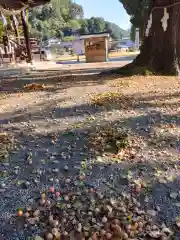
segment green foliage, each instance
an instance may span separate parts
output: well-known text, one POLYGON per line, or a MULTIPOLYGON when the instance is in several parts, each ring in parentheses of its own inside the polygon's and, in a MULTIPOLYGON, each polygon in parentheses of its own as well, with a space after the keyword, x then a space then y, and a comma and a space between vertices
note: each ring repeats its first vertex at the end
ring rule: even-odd
POLYGON ((30 32, 32 37, 42 37, 45 39, 52 37, 62 38, 65 42, 68 39, 74 39, 73 32, 77 32, 81 35, 86 34, 90 34, 104 32, 109 32, 113 39, 119 39, 123 37, 126 32, 117 25, 113 23, 107 22, 103 18, 97 17, 92 17, 89 19, 84 19, 84 12, 82 6, 78 4, 72 2, 72 0, 52 0, 50 4, 48 4, 30 10, 29 13, 30 32))
POLYGON ((135 41, 136 27, 135 29, 134 25, 131 25, 130 37, 132 41, 135 41))
POLYGON ((81 27, 80 23, 76 20, 74 19, 70 19, 67 24, 69 28, 76 30, 80 29, 81 27))
POLYGON ((123 36, 122 30, 119 26, 114 23, 108 22, 106 22, 106 28, 107 32, 109 32, 112 38, 115 39, 121 39, 123 36))
POLYGON ((4 29, 3 31, 3 25, 1 21, 0 24, 0 38, 2 38, 3 34, 4 29))
POLYGON ((126 31, 122 29, 117 25, 114 23, 108 22, 106 21, 102 18, 97 18, 93 17, 89 19, 83 19, 79 21, 80 25, 81 25, 81 29, 80 29, 79 33, 83 35, 84 34, 90 34, 103 32, 107 32, 111 35, 112 39, 120 39, 128 35, 128 31, 126 31))
POLYGON ((66 42, 70 42, 74 40, 75 40, 75 36, 68 36, 64 37, 63 41, 66 42))
POLYGON ((142 38, 144 33, 144 28, 145 28, 148 17, 150 4, 151 4, 151 0, 119 0, 123 5, 125 9, 130 16, 130 20, 134 28, 140 28, 140 34, 142 38))

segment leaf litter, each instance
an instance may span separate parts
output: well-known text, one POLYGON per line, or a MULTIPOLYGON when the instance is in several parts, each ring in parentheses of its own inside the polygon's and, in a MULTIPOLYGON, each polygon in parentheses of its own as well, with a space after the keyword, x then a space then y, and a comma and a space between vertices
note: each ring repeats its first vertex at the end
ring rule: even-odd
MULTIPOLYGON (((134 177, 133 173, 130 170, 124 178, 128 178, 128 186, 132 190, 130 195, 122 193, 114 185, 108 181, 105 184, 107 188, 105 192, 101 192, 101 190, 93 186, 86 181, 87 176, 92 173, 92 166, 85 161, 81 163, 81 168, 77 176, 60 179, 56 178, 57 182, 56 187, 52 186, 48 189, 44 189, 44 191, 39 192, 39 198, 35 200, 35 204, 17 209, 17 213, 14 217, 14 222, 20 222, 23 226, 25 231, 29 228, 34 232, 40 232, 36 238, 55 239, 69 239, 70 236, 75 239, 132 239, 136 238, 141 239, 156 239, 160 238, 165 239, 173 239, 173 232, 164 225, 160 226, 156 223, 155 219, 157 215, 156 209, 148 209, 145 211, 137 200, 137 196, 144 189, 148 187, 142 179, 134 177)), ((96 158, 100 158, 104 164, 104 155, 108 155, 109 160, 118 159, 117 161, 128 161, 135 158, 138 154, 138 150, 142 148, 143 139, 130 136, 129 132, 121 128, 118 129, 114 126, 106 126, 103 128, 96 129, 89 137, 91 151, 95 151, 96 155, 101 155, 96 158)), ((122 109, 132 108, 135 101, 120 92, 113 92, 94 95, 92 101, 94 105, 101 106, 108 106, 110 109, 114 104, 122 109)), ((58 138, 56 134, 51 134, 51 142, 54 147, 58 142, 58 138)), ((29 90, 42 90, 42 87, 30 87, 29 90)), ((176 191, 169 195, 175 200, 176 191)), ((175 226, 179 227, 179 220, 177 217, 175 226)), ((70 171, 65 166, 64 170, 67 172, 70 171)), ((13 147, 6 147, 4 148, 9 150, 13 147)), ((52 183, 55 183, 53 178, 52 183)), ((175 204, 178 208, 178 203, 175 204)))

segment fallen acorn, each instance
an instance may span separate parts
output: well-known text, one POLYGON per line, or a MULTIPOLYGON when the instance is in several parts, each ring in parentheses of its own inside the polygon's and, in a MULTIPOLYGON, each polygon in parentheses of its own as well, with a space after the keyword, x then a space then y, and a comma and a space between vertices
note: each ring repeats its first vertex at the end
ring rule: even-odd
POLYGON ((55 188, 53 186, 51 187, 50 187, 49 191, 50 193, 54 193, 55 192, 55 188))
POLYGON ((93 233, 91 237, 92 240, 98 240, 98 238, 97 233, 93 233))
POLYGON ((179 229, 180 227, 180 220, 178 220, 180 219, 176 220, 176 225, 179 229))
POLYGON ((23 215, 23 211, 22 210, 18 210, 17 212, 17 216, 20 217, 24 216, 23 215))
POLYGON ((141 186, 136 186, 135 188, 135 192, 138 193, 140 193, 142 189, 141 190, 141 186))
POLYGON ((35 210, 33 214, 34 217, 39 217, 40 213, 40 210, 35 210))
POLYGON ((45 205, 46 201, 45 199, 40 199, 39 203, 41 206, 45 205))
POLYGON ((147 186, 145 182, 141 182, 140 186, 141 184, 141 188, 146 188, 147 186))
POLYGON ((41 199, 45 199, 46 197, 46 193, 42 193, 41 195, 41 199))
POLYGON ((52 233, 56 240, 60 240, 61 235, 57 228, 53 228, 52 231, 52 233))
POLYGON ((56 192, 55 195, 57 197, 59 197, 61 195, 60 192, 56 192))
POLYGON ((106 237, 107 240, 113 239, 112 238, 112 234, 110 233, 106 233, 105 237, 106 237))
MULTIPOLYGON (((119 195, 119 197, 110 197, 103 192, 103 197, 99 197, 100 191, 96 192, 90 192, 88 187, 85 189, 79 189, 75 191, 61 189, 63 198, 55 198, 57 192, 47 195, 51 203, 48 207, 46 203, 38 210, 33 210, 35 206, 29 211, 26 210, 27 214, 27 224, 34 225, 41 225, 43 231, 48 232, 45 236, 46 240, 68 239, 72 235, 70 234, 81 236, 79 239, 83 239, 85 240, 90 238, 95 240, 98 239, 111 240, 120 238, 126 240, 124 239, 136 238, 141 235, 150 233, 149 232, 153 229, 153 231, 159 231, 160 228, 154 230, 151 222, 149 222, 154 216, 152 209, 146 212, 141 210, 137 200, 129 195, 119 195), (65 238, 64 231, 71 231, 65 238), (149 229, 147 228, 147 224, 149 224, 149 229), (32 216, 38 216, 35 218, 32 216), (69 224, 71 225, 69 229, 69 224)), ((44 198, 47 194, 43 193, 43 197, 41 193, 41 200, 48 201, 44 198)))
POLYGON ((45 237, 46 240, 53 240, 53 238, 54 238, 52 233, 47 233, 45 237))
POLYGON ((53 226, 56 227, 59 225, 59 221, 57 220, 53 220, 52 223, 53 226))
POLYGON ((121 236, 121 233, 122 231, 120 226, 113 224, 112 223, 111 227, 113 234, 113 236, 121 236))
POLYGON ((27 218, 31 215, 27 212, 25 212, 24 215, 25 218, 27 218))
POLYGON ((86 175, 84 174, 82 174, 79 176, 79 180, 82 181, 86 178, 86 175))

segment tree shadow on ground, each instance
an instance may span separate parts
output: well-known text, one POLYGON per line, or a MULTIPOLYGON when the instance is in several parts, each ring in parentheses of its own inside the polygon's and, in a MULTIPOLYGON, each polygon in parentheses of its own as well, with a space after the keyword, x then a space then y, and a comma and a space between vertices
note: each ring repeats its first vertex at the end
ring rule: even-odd
POLYGON ((179 91, 176 92, 172 94, 161 94, 163 95, 155 94, 152 95, 142 94, 137 93, 133 94, 125 95, 120 92, 108 92, 104 94, 98 94, 93 96, 92 99, 92 103, 96 105, 97 106, 103 107, 106 109, 115 109, 119 110, 124 109, 134 109, 132 110, 140 109, 144 109, 160 107, 164 107, 168 106, 169 107, 178 106, 179 104, 179 99, 178 101, 179 95, 179 91))
POLYGON ((134 129, 136 124, 139 122, 141 128, 146 128, 148 124, 150 124, 153 117, 153 121, 160 122, 163 118, 165 122, 170 123, 173 119, 177 122, 175 123, 179 125, 180 119, 178 114, 174 115, 165 115, 157 111, 156 108, 160 107, 171 108, 178 108, 179 104, 178 100, 179 92, 176 92, 170 95, 169 94, 149 96, 141 96, 137 94, 133 94, 128 96, 117 95, 109 98, 103 97, 98 101, 96 97, 92 102, 90 99, 89 103, 86 103, 69 107, 56 106, 62 104, 67 98, 47 100, 47 102, 42 102, 38 104, 34 104, 26 110, 19 110, 12 113, 7 112, 1 115, 1 119, 6 122, 17 123, 23 121, 25 121, 28 117, 31 121, 36 120, 40 120, 51 117, 54 119, 73 118, 78 118, 90 117, 98 114, 102 114, 108 110, 112 110, 116 109, 121 111, 128 110, 142 110, 146 113, 142 116, 136 117, 128 119, 118 119, 122 122, 125 121, 127 125, 131 125, 131 128, 134 129), (7 118, 8 114, 10 116, 7 118))
MULTIPOLYGON (((5 130, 11 134, 15 134, 15 139, 17 140, 19 149, 10 155, 9 161, 9 165, 5 164, 0 165, 1 172, 5 170, 8 173, 5 178, 7 182, 6 191, 1 193, 0 202, 0 220, 1 226, 0 231, 6 235, 4 231, 6 222, 3 213, 6 208, 10 216, 15 210, 28 204, 33 204, 32 199, 36 197, 43 189, 47 189, 53 184, 59 187, 59 183, 54 180, 60 178, 77 175, 81 167, 81 162, 85 160, 91 165, 87 179, 88 184, 99 187, 103 191, 111 191, 112 188, 122 194, 132 194, 132 188, 133 180, 139 178, 148 183, 147 191, 143 191, 139 194, 135 193, 134 196, 140 200, 142 209, 156 209, 159 207, 156 218, 158 222, 166 224, 171 227, 180 213, 180 208, 175 205, 178 201, 169 197, 171 192, 177 192, 179 188, 179 171, 174 166, 180 166, 179 161, 167 162, 163 164, 167 160, 160 157, 156 161, 152 161, 151 156, 143 160, 138 155, 132 160, 123 161, 116 163, 110 159, 110 162, 101 156, 102 161, 98 162, 95 152, 89 149, 89 138, 90 134, 96 132, 96 123, 88 126, 70 130, 52 132, 48 134, 37 134, 36 132, 27 130, 24 133, 21 128, 15 130, 9 126, 5 130), (156 175, 157 169, 165 172, 170 171, 173 176, 173 180, 166 184, 159 182, 156 175), (30 150, 32 153, 32 164, 28 164, 27 156, 30 150), (24 188, 22 183, 27 181, 31 184, 24 188), (52 140, 54 135, 57 137, 54 143, 52 140), (128 178, 130 171, 133 179, 128 178), (63 170, 68 164, 68 171, 63 170), (144 200, 148 195, 149 201, 144 200)), ((138 119, 132 118, 119 122, 111 122, 114 129, 118 124, 122 129, 124 124, 127 128, 132 128, 134 131, 133 125, 138 119)), ((8 237, 14 231, 9 224, 8 237)), ((99 132, 103 126, 99 125, 99 132)), ((172 117, 167 116, 167 121, 172 117)), ((161 149, 156 150, 161 151, 161 149)))
POLYGON ((51 71, 33 72, 23 74, 19 76, 13 77, 8 76, 8 79, 1 80, 0 93, 9 93, 24 92, 29 91, 27 92, 42 90, 42 91, 55 92, 66 89, 72 87, 85 86, 101 84, 105 84, 106 80, 113 79, 115 78, 113 76, 110 78, 104 77, 103 79, 99 77, 99 74, 87 75, 87 73, 83 73, 81 76, 76 70, 76 75, 74 75, 68 71, 64 73, 59 71, 53 71, 49 70, 51 71), (29 84, 44 85, 44 89, 33 89, 25 89, 24 87, 29 84))

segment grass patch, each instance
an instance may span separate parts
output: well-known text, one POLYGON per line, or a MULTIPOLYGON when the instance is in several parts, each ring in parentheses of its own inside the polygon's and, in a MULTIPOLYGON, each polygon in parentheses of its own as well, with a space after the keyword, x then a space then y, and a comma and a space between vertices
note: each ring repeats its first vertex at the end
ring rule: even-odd
POLYGON ((119 162, 126 160, 133 160, 136 154, 136 153, 141 147, 144 144, 142 139, 140 137, 133 135, 126 129, 124 129, 116 125, 111 126, 111 124, 107 124, 103 126, 97 126, 95 130, 94 131, 90 133, 88 141, 89 141, 89 149, 92 153, 101 158, 101 156, 106 157, 108 158, 106 159, 103 158, 103 162, 105 161, 110 162, 108 161, 119 162))
POLYGON ((0 162, 7 162, 9 158, 9 154, 11 150, 12 151, 14 147, 14 138, 6 133, 7 132, 1 132, 0 135, 0 162))
POLYGON ((133 78, 118 78, 118 79, 111 81, 107 84, 111 87, 125 88, 128 87, 132 84, 133 80, 133 78))
POLYGON ((109 125, 106 125, 106 126, 99 128, 97 127, 95 131, 96 132, 91 133, 89 138, 90 146, 97 152, 101 154, 105 152, 113 153, 116 154, 123 149, 127 148, 129 145, 128 138, 128 134, 124 131, 121 129, 116 129, 109 125))
POLYGON ((5 93, 0 93, 0 100, 3 100, 9 97, 9 94, 5 93))
POLYGON ((111 74, 116 74, 124 76, 135 76, 133 75, 140 76, 138 75, 143 76, 151 76, 155 75, 153 71, 152 70, 145 67, 133 66, 132 64, 128 64, 130 65, 127 65, 121 68, 113 70, 110 71, 111 74))
POLYGON ((118 92, 107 92, 99 94, 94 94, 96 95, 91 96, 91 103, 97 106, 101 106, 105 107, 109 109, 116 108, 126 109, 133 106, 133 100, 127 96, 123 95, 122 93, 117 91, 118 92))

